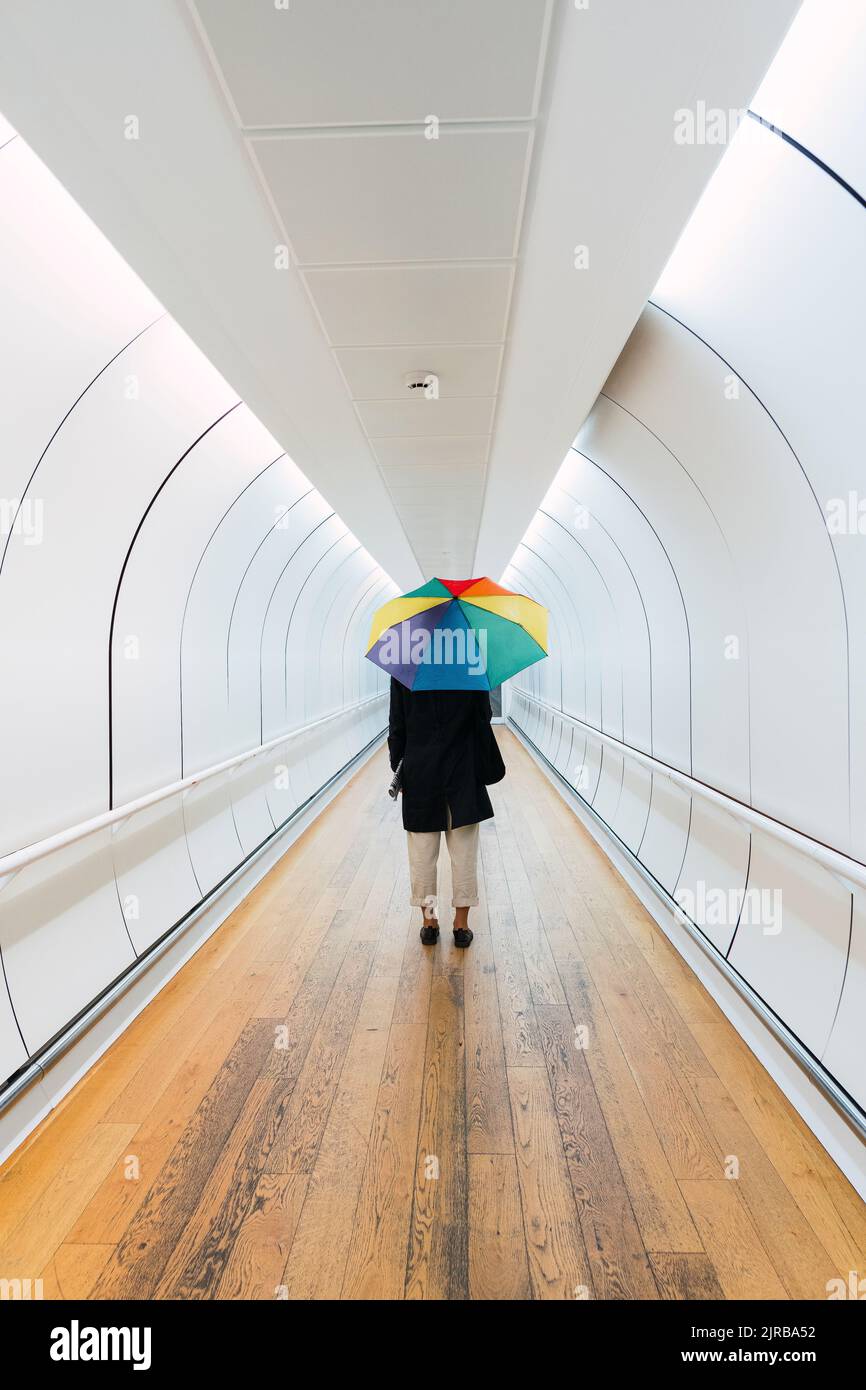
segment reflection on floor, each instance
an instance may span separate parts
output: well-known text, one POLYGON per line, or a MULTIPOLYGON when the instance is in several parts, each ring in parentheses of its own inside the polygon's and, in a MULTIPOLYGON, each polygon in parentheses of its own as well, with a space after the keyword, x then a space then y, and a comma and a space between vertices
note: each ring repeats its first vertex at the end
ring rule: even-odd
POLYGON ((510 775, 494 792, 496 818, 483 826, 484 901, 473 917, 475 942, 467 953, 453 949, 443 906, 443 942, 423 949, 406 903, 407 875, 399 812, 387 797, 385 755, 381 751, 0 1173, 0 1277, 43 1278, 45 1297, 214 1298, 827 1298, 826 1281, 866 1268, 866 1208, 513 736, 500 731, 510 775))

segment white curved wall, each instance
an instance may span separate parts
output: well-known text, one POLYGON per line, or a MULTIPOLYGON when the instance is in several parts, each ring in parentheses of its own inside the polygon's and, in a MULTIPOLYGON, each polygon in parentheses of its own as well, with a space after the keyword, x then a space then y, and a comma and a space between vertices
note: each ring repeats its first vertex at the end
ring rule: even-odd
POLYGON ((866 19, 861 7, 811 2, 803 10, 754 104, 757 116, 743 122, 503 581, 550 605, 556 655, 517 679, 511 715, 732 965, 865 1110, 866 930, 862 890, 812 860, 601 743, 595 734, 559 719, 561 710, 860 862, 866 860, 866 683, 860 650, 866 630, 866 459, 863 452, 866 359, 862 347, 866 310, 863 93, 866 89, 866 19))
POLYGON ((397 589, 235 394, 13 131, 0 128, 0 300, 0 377, 3 399, 0 463, 0 649, 2 656, 0 856, 19 849, 286 734, 288 739, 255 758, 0 880, 0 1081, 15 1072, 246 858, 382 730, 386 720, 385 677, 362 656, 371 610, 397 589), (305 736, 296 732, 330 715, 338 716, 305 736))

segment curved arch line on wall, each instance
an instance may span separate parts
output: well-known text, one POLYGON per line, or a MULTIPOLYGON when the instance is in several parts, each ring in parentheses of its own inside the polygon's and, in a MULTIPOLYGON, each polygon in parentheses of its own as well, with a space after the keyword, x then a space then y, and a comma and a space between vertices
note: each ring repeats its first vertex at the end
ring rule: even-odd
POLYGON ((180 456, 165 476, 142 514, 131 539, 119 574, 112 605, 108 643, 108 741, 109 763, 109 809, 113 809, 114 803, 113 772, 113 677, 112 664, 115 622, 120 593, 125 575, 135 544, 147 518, 160 495, 172 477, 200 442, 244 402, 238 401, 213 421, 189 446, 180 456))
MULTIPOLYGON (((317 490, 311 486, 307 491, 302 493, 272 524, 264 534, 254 549, 239 581, 230 612, 226 641, 226 695, 228 700, 230 693, 230 647, 233 622, 242 587, 251 567, 264 545, 280 524, 305 498, 317 490)), ((285 452, 280 458, 286 457, 285 452)))
POLYGON ((725 365, 746 388, 776 429, 797 465, 813 498, 822 522, 822 530, 828 542, 838 583, 846 636, 845 649, 846 681, 846 725, 848 744, 847 773, 848 805, 848 835, 850 848, 853 820, 853 794, 851 782, 851 752, 852 742, 851 719, 851 672, 850 633, 846 597, 838 558, 832 537, 828 531, 820 501, 806 469, 781 426, 758 394, 725 357, 695 330, 674 314, 655 301, 649 300, 650 305, 664 314, 699 341, 725 365))
POLYGON ((202 550, 191 578, 185 602, 181 625, 178 660, 179 664, 180 730, 181 779, 184 775, 183 702, 183 644, 188 608, 195 582, 206 554, 217 534, 241 498, 257 481, 286 455, 282 453, 264 467, 238 492, 217 523, 202 550))
MULTIPOLYGON (((264 742, 263 727, 263 649, 264 633, 268 615, 279 585, 291 562, 304 546, 320 529, 337 516, 336 512, 331 511, 299 542, 287 560, 275 582, 270 595, 263 615, 259 646, 260 719, 260 742, 264 742)), ((328 553, 329 546, 323 554, 328 553)), ((312 573, 312 569, 307 576, 312 573)))
POLYGON ((577 453, 601 472, 618 488, 645 520, 655 536, 668 562, 680 597, 686 626, 688 649, 689 701, 689 773, 693 773, 692 718, 693 703, 692 688, 692 651, 691 632, 686 604, 676 571, 670 556, 662 540, 649 517, 630 494, 626 488, 594 459, 575 446, 571 446, 571 451, 577 453))
MULTIPOLYGON (((629 573, 640 603, 647 634, 649 657, 648 681, 649 687, 650 742, 650 754, 654 752, 653 709, 652 638, 648 616, 641 589, 633 570, 620 546, 595 513, 562 485, 557 484, 560 490, 572 501, 583 507, 609 539, 619 554, 629 573)), ((557 520, 541 507, 540 511, 552 520, 557 520)), ((624 701, 624 679, 623 681, 623 703, 624 701)))
POLYGON ((748 619, 748 612, 738 573, 726 535, 709 501, 699 484, 682 461, 661 436, 618 400, 603 390, 600 395, 626 414, 654 438, 677 464, 695 489, 710 515, 716 528, 731 562, 731 571, 738 586, 747 646, 746 678, 747 757, 749 796, 751 801, 751 713, 750 702, 751 680, 750 655, 750 633, 748 619))
MULTIPOLYGON (((525 549, 556 578, 568 601, 578 627, 581 641, 584 694, 583 710, 585 718, 587 708, 587 663, 585 635, 577 607, 571 594, 564 582, 547 559, 524 540, 520 542, 518 549, 525 549)), ((560 705, 564 710, 564 693, 562 669, 560 662, 560 705)), ((523 573, 513 558, 508 567, 523 579, 523 573)), ((569 630, 569 637, 572 642, 572 649, 574 649, 572 635, 569 630)), ((529 588, 534 587, 530 583, 529 588)))
POLYGON ((23 503, 41 465, 51 446, 77 407, 100 377, 133 345, 153 327, 168 316, 164 312, 147 325, 117 351, 92 378, 72 403, 55 428, 39 456, 20 496, 17 500, 18 504, 0 556, 0 574, 2 571, 12 534, 23 503))

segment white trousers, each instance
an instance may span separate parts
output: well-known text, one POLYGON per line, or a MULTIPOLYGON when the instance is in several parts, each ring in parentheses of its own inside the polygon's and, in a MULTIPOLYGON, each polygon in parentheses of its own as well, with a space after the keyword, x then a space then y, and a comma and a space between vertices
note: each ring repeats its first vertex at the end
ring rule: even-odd
MULTIPOLYGON (((450 809, 448 817, 449 828, 444 832, 452 869, 452 907, 469 907, 478 905, 477 862, 479 831, 478 823, 450 829, 450 809)), ((411 894, 410 901, 413 906, 435 905, 437 894, 437 872, 441 831, 417 832, 407 831, 411 894)))

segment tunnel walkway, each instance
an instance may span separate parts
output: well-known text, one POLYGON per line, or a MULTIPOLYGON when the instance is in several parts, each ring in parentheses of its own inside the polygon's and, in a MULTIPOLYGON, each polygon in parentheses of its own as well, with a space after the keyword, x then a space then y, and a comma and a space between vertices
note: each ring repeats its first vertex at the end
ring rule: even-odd
POLYGON ((441 945, 423 950, 407 906, 407 870, 399 813, 386 796, 386 756, 380 751, 0 1172, 0 1276, 42 1278, 45 1298, 765 1298, 827 1298, 827 1282, 866 1266, 866 1207, 513 735, 500 730, 510 776, 493 790, 496 818, 482 827, 483 898, 470 951, 453 949, 444 906, 441 945))

